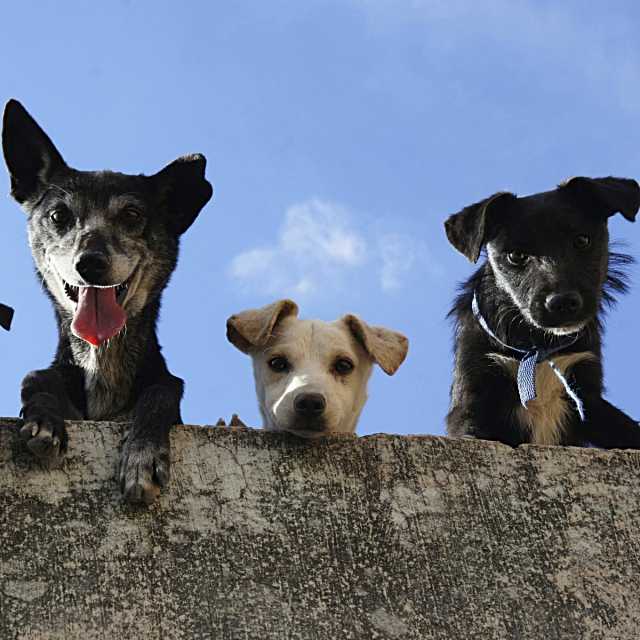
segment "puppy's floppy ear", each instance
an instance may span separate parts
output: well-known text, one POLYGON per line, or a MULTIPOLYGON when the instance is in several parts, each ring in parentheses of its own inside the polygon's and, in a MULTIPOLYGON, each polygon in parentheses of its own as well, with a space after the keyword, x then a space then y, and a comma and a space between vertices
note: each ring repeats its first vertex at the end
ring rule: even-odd
POLYGON ((167 222, 176 235, 181 235, 188 229, 195 220, 200 211, 210 199, 213 193, 212 185, 205 178, 206 157, 201 154, 194 154, 180 157, 151 177, 159 186, 163 197, 169 218, 167 222))
POLYGON ((0 304, 0 326, 6 330, 10 330, 12 320, 14 312, 12 308, 7 306, 3 304, 0 304))
POLYGON ((10 175, 11 185, 11 195, 20 203, 33 199, 56 171, 67 166, 62 157, 53 144, 49 137, 20 103, 13 99, 8 101, 5 107, 3 118, 2 143, 4 156, 10 175))
POLYGON ((245 353, 249 353, 252 349, 266 345, 278 324, 285 318, 291 316, 298 317, 298 308, 296 303, 288 299, 283 299, 261 308, 246 311, 230 316, 227 321, 227 338, 232 344, 245 353))
POLYGON ((499 192, 481 201, 466 207, 461 211, 450 216, 445 223, 445 229, 449 242, 472 262, 477 262, 482 248, 487 241, 487 236, 491 220, 496 214, 498 210, 508 202, 517 199, 514 194, 507 192, 499 192))
POLYGON ((389 375, 393 375, 403 362, 407 355, 409 343, 405 336, 397 332, 378 326, 370 326, 355 315, 349 314, 342 318, 354 337, 358 340, 373 360, 389 375))
POLYGON ((584 201, 588 199, 589 203, 596 211, 601 212, 604 216, 609 217, 619 212, 628 220, 634 223, 640 204, 640 188, 637 182, 632 179, 609 177, 600 178, 572 177, 560 184, 559 188, 573 193, 584 201))

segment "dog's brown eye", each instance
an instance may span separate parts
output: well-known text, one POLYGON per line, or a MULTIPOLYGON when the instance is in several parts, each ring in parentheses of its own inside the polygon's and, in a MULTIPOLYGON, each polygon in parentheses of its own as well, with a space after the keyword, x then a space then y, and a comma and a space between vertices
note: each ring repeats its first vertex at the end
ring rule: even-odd
POLYGON ((354 364, 349 359, 343 358, 339 358, 334 364, 334 368, 335 372, 341 375, 346 375, 350 373, 354 368, 354 364))
POLYGON ((591 240, 590 236, 584 234, 580 234, 575 237, 574 242, 574 246, 579 249, 583 250, 589 248, 591 244, 591 240))
POLYGON ((280 373, 288 371, 290 366, 288 360, 284 357, 278 356, 269 360, 268 363, 269 367, 274 371, 280 373))
POLYGON ((59 207, 50 211, 49 216, 50 220, 58 226, 62 226, 66 224, 70 221, 71 215, 70 211, 63 207, 59 207))
POLYGON ((529 257, 528 255, 521 252, 509 252, 507 255, 508 262, 515 266, 522 266, 528 261, 529 257))

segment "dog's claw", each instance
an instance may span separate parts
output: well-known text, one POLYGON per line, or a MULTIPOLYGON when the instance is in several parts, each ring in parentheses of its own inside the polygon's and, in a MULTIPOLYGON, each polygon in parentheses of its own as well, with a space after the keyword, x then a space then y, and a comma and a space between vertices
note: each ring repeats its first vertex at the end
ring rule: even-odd
POLYGON ((63 420, 55 416, 39 416, 25 421, 20 430, 20 436, 28 448, 40 461, 46 467, 50 469, 58 468, 61 464, 67 449, 67 436, 63 420))
POLYGON ((121 458, 119 472, 119 479, 121 491, 127 502, 151 504, 158 498, 161 489, 169 482, 170 474, 169 447, 134 439, 128 439, 124 446, 121 458))

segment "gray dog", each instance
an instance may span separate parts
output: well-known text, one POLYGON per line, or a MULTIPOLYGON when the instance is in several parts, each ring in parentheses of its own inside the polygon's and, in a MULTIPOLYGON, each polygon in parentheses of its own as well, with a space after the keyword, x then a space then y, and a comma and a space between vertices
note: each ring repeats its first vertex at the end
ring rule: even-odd
POLYGON ((171 425, 179 423, 183 381, 169 373, 155 333, 160 297, 177 262, 179 239, 211 197, 213 188, 205 178, 205 158, 201 155, 183 156, 152 176, 128 175, 107 171, 79 171, 69 167, 46 134, 17 100, 10 100, 4 112, 2 145, 11 180, 11 192, 28 216, 29 241, 39 277, 54 306, 60 339, 52 366, 27 374, 22 385, 23 437, 29 449, 47 465, 58 464, 69 446, 64 419, 83 418, 102 420, 130 417, 134 423, 123 449, 119 477, 123 494, 131 501, 152 502, 169 478, 169 433, 171 425))

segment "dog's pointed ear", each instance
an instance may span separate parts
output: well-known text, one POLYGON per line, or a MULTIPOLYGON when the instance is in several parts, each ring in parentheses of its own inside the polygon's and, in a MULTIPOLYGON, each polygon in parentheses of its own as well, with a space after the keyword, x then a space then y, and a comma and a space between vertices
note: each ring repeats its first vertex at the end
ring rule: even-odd
POLYGON ((18 100, 11 99, 6 104, 3 117, 2 144, 5 161, 10 174, 11 194, 20 204, 34 198, 41 190, 55 172, 67 166, 62 157, 48 136, 18 100))
POLYGON ((560 189, 571 192, 584 201, 588 200, 591 206, 598 212, 607 217, 620 213, 629 221, 634 222, 640 206, 640 188, 637 182, 631 179, 611 177, 597 178, 579 177, 571 177, 559 185, 560 189))
POLYGON ((278 324, 285 318, 292 316, 297 317, 298 313, 298 306, 292 300, 283 299, 261 308, 249 310, 230 316, 227 321, 227 338, 232 344, 245 353, 250 353, 253 349, 265 346, 271 337, 278 324))
POLYGON ((466 207, 461 211, 450 216, 445 223, 445 229, 448 240, 453 246, 473 263, 477 262, 482 248, 488 239, 487 235, 491 220, 498 210, 507 203, 516 199, 515 194, 508 192, 499 192, 481 201, 466 207))
POLYGON ((181 235, 188 229, 195 220, 201 210, 211 198, 213 193, 212 187, 205 177, 206 159, 201 153, 180 157, 151 177, 158 185, 169 216, 169 225, 176 235, 181 235))
POLYGON ((360 343, 375 363, 379 365, 386 374, 393 375, 407 357, 409 342, 405 336, 397 332, 378 326, 371 326, 355 315, 349 314, 343 316, 342 320, 347 326, 353 335, 360 343))
POLYGON ((0 326, 9 332, 14 312, 12 308, 7 306, 3 304, 0 304, 0 326))

